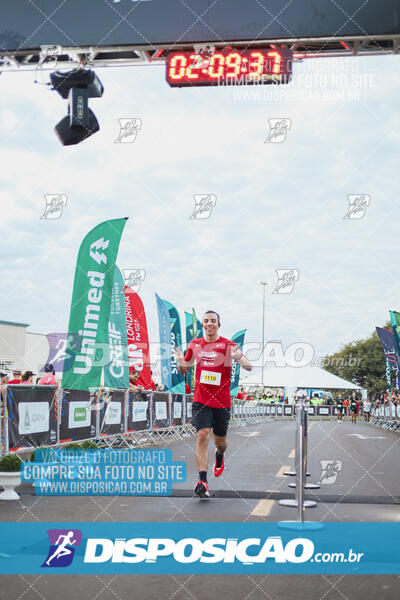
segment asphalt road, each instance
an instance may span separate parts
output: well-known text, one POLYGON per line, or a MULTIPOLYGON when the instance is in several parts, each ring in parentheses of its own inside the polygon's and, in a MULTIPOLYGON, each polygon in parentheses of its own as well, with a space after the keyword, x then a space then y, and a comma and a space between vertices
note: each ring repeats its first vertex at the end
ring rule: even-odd
MULTIPOLYGON (((187 465, 187 481, 175 486, 173 497, 36 497, 29 486, 22 487, 21 501, 0 503, 1 521, 97 521, 177 521, 233 521, 246 522, 296 520, 296 509, 279 506, 277 499, 294 496, 294 490, 288 487, 288 481, 294 480, 283 475, 282 471, 294 466, 294 439, 295 425, 293 421, 276 421, 230 429, 225 473, 217 480, 209 473, 210 488, 216 496, 204 502, 191 495, 197 477, 194 458, 195 439, 191 436, 168 444, 175 460, 185 460, 187 465)), ((25 575, 17 576, 1 575, 0 580, 0 600, 68 599, 95 600, 161 597, 166 600, 220 598, 233 600, 276 599, 341 600, 396 600, 399 596, 400 576, 356 575, 265 575, 260 576, 236 575, 183 576, 171 575, 102 575, 25 575)), ((350 422, 310 421, 308 438, 308 459, 309 481, 320 482, 320 489, 309 492, 307 497, 317 500, 317 507, 306 510, 306 519, 317 521, 398 521, 400 517, 400 434, 381 430, 361 422, 353 426, 350 422), (320 461, 325 461, 334 467, 330 479, 326 480, 326 471, 320 461)), ((210 464, 214 458, 210 449, 210 464)))

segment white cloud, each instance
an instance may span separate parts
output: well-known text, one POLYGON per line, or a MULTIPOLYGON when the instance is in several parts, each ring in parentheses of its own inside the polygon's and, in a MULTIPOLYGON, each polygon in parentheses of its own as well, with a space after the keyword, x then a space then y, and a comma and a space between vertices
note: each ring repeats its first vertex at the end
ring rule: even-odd
MULTIPOLYGON (((246 327, 248 341, 261 340, 262 289, 257 280, 267 278, 272 282, 267 298, 266 334, 287 344, 298 340, 312 342, 319 354, 334 351, 343 343, 366 335, 387 318, 387 308, 396 308, 399 289, 396 259, 398 248, 396 225, 398 210, 397 186, 398 122, 397 99, 400 77, 393 73, 394 61, 358 59, 357 74, 375 75, 375 85, 360 87, 360 102, 291 101, 290 88, 256 89, 259 101, 237 100, 238 89, 172 90, 166 86, 161 68, 110 69, 99 72, 105 87, 104 97, 90 102, 100 122, 101 131, 77 147, 62 148, 52 131, 56 122, 66 114, 66 102, 46 88, 32 85, 33 74, 8 75, 2 98, 4 106, 0 115, 0 148, 2 199, 2 319, 31 322, 33 331, 62 331, 67 325, 76 257, 80 242, 88 230, 104 219, 130 216, 121 243, 118 264, 123 268, 142 268, 147 270, 141 293, 146 307, 152 340, 159 338, 154 292, 173 302, 182 312, 194 306, 199 314, 212 307, 221 312, 224 336, 246 327), (344 221, 348 193, 369 192, 372 202, 362 221, 344 221), (293 124, 284 144, 265 144, 268 117, 290 117, 293 124), (69 200, 59 221, 41 221, 45 193, 65 193, 69 200), (279 268, 298 268, 301 276, 291 295, 270 294, 279 268), (134 144, 115 144, 119 117, 142 118, 142 127, 134 144), (209 220, 190 221, 195 193, 216 193, 217 203, 209 220)), ((332 63, 326 59, 297 65, 298 74, 315 71, 322 75, 332 63)), ((347 59, 335 62, 338 72, 343 64, 347 59)), ((310 91, 322 91, 314 81, 310 91)))

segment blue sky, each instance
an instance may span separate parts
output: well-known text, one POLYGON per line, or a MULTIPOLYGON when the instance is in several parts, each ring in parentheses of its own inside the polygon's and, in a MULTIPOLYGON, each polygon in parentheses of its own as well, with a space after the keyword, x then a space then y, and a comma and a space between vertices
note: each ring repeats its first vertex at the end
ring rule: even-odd
MULTIPOLYGON (((68 103, 44 85, 34 84, 35 73, 3 73, 0 78, 0 138, 2 217, 1 237, 2 287, 1 320, 31 323, 30 331, 42 333, 66 331, 76 258, 81 239, 94 226, 105 219, 130 216, 122 238, 118 263, 121 269, 145 269, 146 275, 140 293, 146 307, 151 340, 159 340, 155 293, 175 304, 182 313, 194 306, 199 314, 212 307, 222 315, 221 334, 229 338, 238 329, 247 328, 247 342, 261 342, 262 292, 259 279, 271 281, 267 293, 266 340, 281 340, 284 346, 301 341, 313 344, 317 357, 338 350, 342 344, 368 336, 376 325, 382 325, 388 318, 388 309, 400 309, 397 255, 399 247, 396 224, 399 212, 398 181, 400 115, 398 105, 400 84, 398 56, 308 60, 294 66, 294 81, 286 87, 169 89, 162 66, 98 69, 105 91, 103 98, 91 100, 91 106, 99 120, 101 131, 78 146, 62 147, 52 129, 66 113, 68 103), (69 198, 60 220, 43 220, 44 194, 63 193, 69 198), (143 124, 133 144, 114 144, 119 132, 118 118, 140 118, 143 124), (193 194, 212 193, 218 197, 209 219, 190 220, 194 205, 193 194), (292 294, 271 294, 277 282, 276 269, 299 269, 299 277, 292 294), (265 143, 270 118, 289 118, 292 124, 284 143, 265 143), (371 201, 362 219, 343 219, 348 207, 347 194, 370 194, 371 201)), ((35 76, 48 82, 48 72, 35 76)))

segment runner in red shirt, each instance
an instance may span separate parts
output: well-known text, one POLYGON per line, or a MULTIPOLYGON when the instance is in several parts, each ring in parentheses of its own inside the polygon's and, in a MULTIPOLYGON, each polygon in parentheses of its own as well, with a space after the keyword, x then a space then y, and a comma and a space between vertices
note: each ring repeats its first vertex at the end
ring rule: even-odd
POLYGON ((228 339, 219 336, 220 316, 214 311, 207 311, 204 315, 202 323, 205 337, 195 339, 191 341, 184 357, 179 349, 175 349, 175 357, 180 373, 186 373, 196 360, 195 386, 192 410, 192 424, 196 427, 197 435, 196 457, 199 473, 199 480, 196 485, 195 492, 200 497, 210 497, 207 479, 208 457, 208 446, 212 428, 216 448, 214 470, 214 476, 219 477, 224 469, 224 453, 227 447, 226 436, 230 415, 231 398, 230 393, 231 361, 235 360, 245 369, 250 371, 253 367, 235 343, 228 339))

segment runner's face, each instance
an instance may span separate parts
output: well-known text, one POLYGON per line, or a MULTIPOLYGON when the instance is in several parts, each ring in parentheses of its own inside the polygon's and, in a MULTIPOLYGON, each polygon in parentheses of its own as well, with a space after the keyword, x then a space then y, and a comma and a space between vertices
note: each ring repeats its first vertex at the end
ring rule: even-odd
POLYGON ((214 313, 206 313, 203 318, 203 322, 202 324, 203 328, 207 335, 212 336, 216 334, 217 334, 219 328, 217 315, 214 313))

